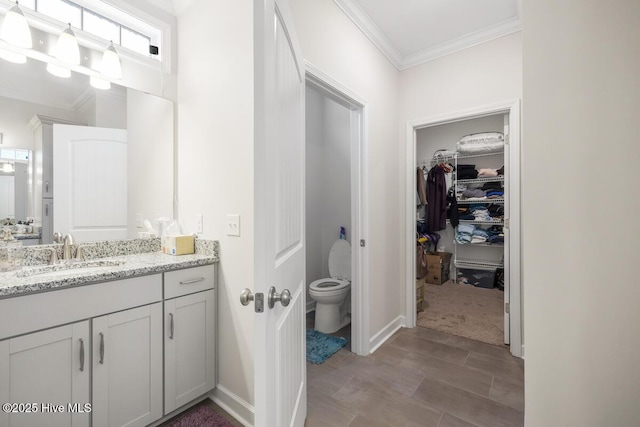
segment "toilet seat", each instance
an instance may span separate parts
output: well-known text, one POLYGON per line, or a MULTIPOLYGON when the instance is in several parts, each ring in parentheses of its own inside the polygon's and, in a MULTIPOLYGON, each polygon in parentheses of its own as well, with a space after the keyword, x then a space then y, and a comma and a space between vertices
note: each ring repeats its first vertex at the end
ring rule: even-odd
POLYGON ((345 280, 336 279, 328 278, 324 278, 315 281, 310 284, 310 290, 317 292, 333 292, 341 290, 346 288, 350 286, 350 282, 345 280))

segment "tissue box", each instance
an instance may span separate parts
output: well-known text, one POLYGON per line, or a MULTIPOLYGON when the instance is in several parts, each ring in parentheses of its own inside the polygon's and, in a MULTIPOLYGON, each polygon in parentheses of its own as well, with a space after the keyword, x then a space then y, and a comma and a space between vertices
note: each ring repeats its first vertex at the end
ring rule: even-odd
POLYGON ((185 235, 183 236, 163 236, 161 240, 161 247, 162 253, 172 255, 176 255, 193 254, 195 251, 195 240, 194 236, 185 235))

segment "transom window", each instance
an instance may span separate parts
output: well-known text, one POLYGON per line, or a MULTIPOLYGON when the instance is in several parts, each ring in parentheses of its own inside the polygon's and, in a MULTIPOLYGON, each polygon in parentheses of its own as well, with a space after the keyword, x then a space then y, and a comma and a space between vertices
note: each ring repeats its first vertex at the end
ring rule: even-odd
POLYGON ((0 160, 6 160, 22 162, 28 162, 29 156, 29 150, 24 149, 2 148, 0 150, 0 160))
MULTIPOLYGON (((161 38, 161 30, 135 17, 125 13, 107 4, 102 2, 93 9, 69 0, 19 0, 20 7, 28 8, 64 23, 70 23, 73 28, 78 28, 86 32, 114 43, 146 57, 150 56, 150 45, 160 46, 161 38)), ((158 55, 153 57, 160 59, 158 55)))

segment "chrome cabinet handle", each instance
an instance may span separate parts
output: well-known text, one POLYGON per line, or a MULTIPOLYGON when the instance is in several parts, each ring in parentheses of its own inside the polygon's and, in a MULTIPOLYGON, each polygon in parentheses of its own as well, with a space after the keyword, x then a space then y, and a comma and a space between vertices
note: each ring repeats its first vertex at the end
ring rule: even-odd
POLYGON ((49 181, 46 181, 46 183, 45 188, 47 189, 44 191, 48 193, 49 191, 49 181))
POLYGON ((288 306, 291 300, 291 295, 289 289, 284 289, 279 295, 276 291, 276 289, 273 285, 269 290, 268 295, 268 304, 269 308, 273 308, 276 302, 280 302, 284 307, 288 306))
POLYGON ((169 338, 172 339, 174 338, 174 318, 173 313, 169 313, 170 321, 170 325, 169 338))
POLYGON ((49 205, 47 205, 49 204, 45 205, 45 216, 48 216, 49 214, 49 205))
POLYGON ((99 348, 100 356, 99 363, 102 364, 104 364, 104 337, 103 333, 99 333, 100 337, 100 350, 99 348))
POLYGON ((79 339, 80 343, 80 371, 83 372, 84 370, 85 354, 84 343, 83 339, 79 339))
POLYGON ((200 277, 200 278, 186 280, 184 281, 180 281, 179 284, 182 285, 191 284, 203 281, 206 279, 204 277, 200 277))

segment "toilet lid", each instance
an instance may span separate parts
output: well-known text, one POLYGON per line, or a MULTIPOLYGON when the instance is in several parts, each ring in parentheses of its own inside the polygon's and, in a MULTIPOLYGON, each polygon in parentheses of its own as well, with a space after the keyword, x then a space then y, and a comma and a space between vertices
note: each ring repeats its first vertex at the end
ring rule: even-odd
POLYGON ((330 251, 328 262, 329 272, 331 277, 343 280, 351 280, 351 247, 348 241, 343 239, 338 239, 333 245, 330 251))
POLYGON ((321 279, 311 282, 310 289, 316 292, 320 292, 335 291, 343 289, 348 287, 351 285, 348 281, 332 279, 321 279))

